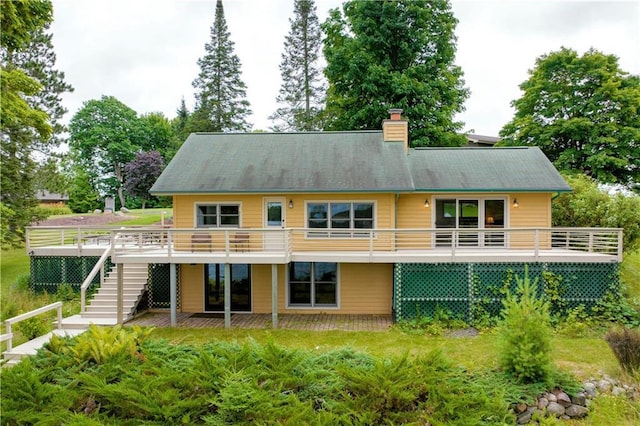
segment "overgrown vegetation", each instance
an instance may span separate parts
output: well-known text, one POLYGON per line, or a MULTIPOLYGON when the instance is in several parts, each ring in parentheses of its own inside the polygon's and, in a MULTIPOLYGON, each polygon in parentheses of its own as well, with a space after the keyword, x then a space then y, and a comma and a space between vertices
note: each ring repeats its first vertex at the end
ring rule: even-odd
POLYGON ((634 329, 621 328, 610 330, 605 336, 605 338, 623 369, 630 373, 640 373, 640 329, 634 329))
POLYGON ((288 424, 348 424, 417 423, 474 425, 513 423, 508 401, 498 388, 488 385, 492 380, 490 372, 475 377, 451 365, 438 350, 413 359, 407 357, 381 358, 348 349, 340 349, 327 352, 288 349, 272 343, 260 345, 252 341, 244 344, 217 342, 196 347, 147 338, 148 330, 123 330, 116 327, 112 333, 93 328, 86 338, 55 340, 35 357, 3 371, 3 421, 9 424, 46 422, 96 424, 127 424, 143 422, 147 424, 262 424, 274 422, 288 424))

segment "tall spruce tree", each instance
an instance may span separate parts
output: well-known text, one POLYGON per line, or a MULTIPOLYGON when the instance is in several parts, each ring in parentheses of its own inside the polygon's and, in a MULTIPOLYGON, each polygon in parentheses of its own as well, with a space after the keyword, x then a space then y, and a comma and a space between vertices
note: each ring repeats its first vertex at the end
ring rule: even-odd
POLYGON ((323 27, 325 33, 324 50, 327 65, 325 71, 329 84, 327 95, 326 111, 329 130, 379 129, 390 108, 401 108, 409 122, 409 132, 412 146, 454 146, 466 143, 463 136, 456 134, 462 127, 462 123, 454 121, 454 115, 463 110, 463 103, 470 93, 464 86, 462 69, 454 64, 456 45, 455 28, 457 23, 448 0, 390 0, 386 1, 348 1, 343 4, 344 17, 339 9, 333 9, 323 27))
POLYGON ((322 40, 322 33, 316 13, 316 7, 313 0, 294 0, 294 17, 289 19, 291 26, 289 34, 285 37, 284 48, 280 68, 282 83, 276 102, 284 106, 277 109, 275 113, 268 118, 274 122, 273 131, 308 131, 321 129, 322 125, 320 117, 324 100, 325 87, 321 69, 318 63, 320 56, 322 40))
POLYGON ((231 40, 224 15, 222 0, 217 0, 214 22, 210 31, 210 42, 205 44, 205 55, 198 60, 200 71, 199 75, 193 82, 193 86, 197 89, 195 109, 189 124, 189 131, 213 131, 217 132, 234 131, 249 131, 252 125, 246 119, 251 113, 250 104, 246 97, 246 86, 241 77, 241 64, 239 58, 234 52, 234 44, 231 40))
POLYGON ((36 163, 33 155, 35 151, 49 152, 50 148, 59 145, 64 128, 59 121, 66 111, 61 105, 60 94, 72 90, 71 86, 64 82, 64 74, 54 69, 56 59, 50 37, 45 32, 52 19, 52 3, 46 0, 17 1, 4 2, 0 10, 1 24, 0 41, 2 96, 0 119, 0 160, 2 164, 0 175, 2 191, 0 198, 3 205, 2 228, 5 233, 2 238, 3 244, 16 244, 21 242, 25 226, 38 219, 35 179, 36 163))

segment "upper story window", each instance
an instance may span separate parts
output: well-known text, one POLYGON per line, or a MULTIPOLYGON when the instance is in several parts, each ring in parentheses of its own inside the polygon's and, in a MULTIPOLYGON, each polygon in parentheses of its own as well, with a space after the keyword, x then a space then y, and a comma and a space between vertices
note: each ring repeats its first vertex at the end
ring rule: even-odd
POLYGON ((311 202, 307 204, 307 222, 308 228, 331 229, 374 229, 374 203, 370 202, 311 202))
POLYGON ((197 223, 197 227, 239 227, 240 223, 240 208, 239 204, 201 204, 196 206, 197 223))

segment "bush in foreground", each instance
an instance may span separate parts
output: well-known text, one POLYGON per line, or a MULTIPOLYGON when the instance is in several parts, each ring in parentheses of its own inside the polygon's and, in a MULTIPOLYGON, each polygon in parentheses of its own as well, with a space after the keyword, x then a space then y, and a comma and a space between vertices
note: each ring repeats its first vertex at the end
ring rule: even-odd
POLYGON ((529 278, 527 268, 522 279, 516 276, 517 290, 513 293, 507 289, 506 297, 503 301, 504 309, 502 314, 503 318, 502 322, 498 328, 500 351, 499 352, 500 364, 504 370, 518 381, 523 383, 548 382, 551 377, 552 370, 551 347, 552 330, 550 323, 549 303, 542 299, 537 297, 537 277, 532 284, 529 278))
POLYGON ((605 335, 605 339, 609 345, 617 359, 621 367, 626 371, 630 373, 640 372, 640 329, 632 329, 623 328, 611 330, 605 335))
POLYGON ((451 365, 436 351, 414 360, 404 357, 390 359, 378 358, 344 348, 326 353, 288 349, 272 344, 259 345, 216 342, 197 347, 146 339, 146 332, 138 330, 118 330, 110 333, 93 332, 90 339, 59 339, 36 356, 2 372, 3 423, 10 424, 177 424, 453 424, 461 425, 513 424, 514 418, 500 390, 488 385, 486 377, 475 377, 451 365))

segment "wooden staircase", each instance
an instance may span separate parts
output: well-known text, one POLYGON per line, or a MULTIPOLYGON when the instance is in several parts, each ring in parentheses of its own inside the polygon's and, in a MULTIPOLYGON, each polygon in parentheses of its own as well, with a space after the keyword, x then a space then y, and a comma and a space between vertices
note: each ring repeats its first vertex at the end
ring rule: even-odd
MULTIPOLYGON (((117 275, 115 267, 108 274, 105 278, 102 284, 87 307, 86 311, 80 314, 80 317, 96 325, 111 325, 116 323, 117 303, 117 275)), ((147 284, 148 276, 148 264, 123 264, 123 309, 124 321, 131 319, 135 313, 138 304, 143 294, 147 284)))

